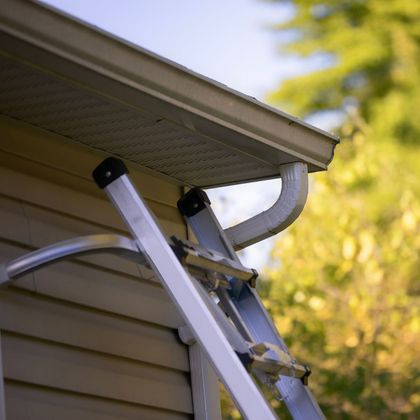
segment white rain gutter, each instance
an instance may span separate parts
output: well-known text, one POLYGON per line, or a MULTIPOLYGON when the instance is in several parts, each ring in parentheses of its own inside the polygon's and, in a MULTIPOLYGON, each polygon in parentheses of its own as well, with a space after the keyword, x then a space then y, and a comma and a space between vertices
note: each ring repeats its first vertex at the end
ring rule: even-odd
POLYGON ((283 230, 293 223, 303 210, 306 202, 308 190, 308 173, 307 164, 300 162, 296 162, 280 166, 280 173, 282 181, 282 186, 280 196, 271 208, 258 214, 253 217, 225 230, 226 235, 231 242, 235 250, 239 250, 276 234, 283 230))

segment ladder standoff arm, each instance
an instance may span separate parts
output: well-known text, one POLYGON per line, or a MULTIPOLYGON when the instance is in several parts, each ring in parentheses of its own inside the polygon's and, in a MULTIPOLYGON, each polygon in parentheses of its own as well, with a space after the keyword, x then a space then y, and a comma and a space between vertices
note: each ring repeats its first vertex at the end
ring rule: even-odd
POLYGON ((300 162, 296 162, 280 166, 280 173, 282 181, 282 185, 281 192, 279 197, 272 207, 240 223, 225 230, 225 233, 232 244, 235 250, 239 250, 276 234, 282 231, 295 221, 302 211, 306 202, 308 190, 308 179, 307 164, 300 162))
POLYGON ((45 266, 49 265, 64 259, 90 254, 107 252, 123 256, 137 263, 141 264, 145 263, 145 259, 136 246, 135 242, 123 236, 106 234, 91 235, 78 237, 60 242, 31 252, 15 259, 6 264, 0 264, 0 286, 6 285, 19 277, 45 266))

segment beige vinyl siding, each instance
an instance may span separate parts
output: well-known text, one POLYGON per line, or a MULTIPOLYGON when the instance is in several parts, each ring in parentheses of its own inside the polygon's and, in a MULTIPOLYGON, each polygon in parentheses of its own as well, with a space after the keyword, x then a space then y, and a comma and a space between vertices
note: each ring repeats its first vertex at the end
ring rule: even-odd
POLYGON ((10 382, 6 390, 6 396, 9 410, 14 412, 19 420, 44 420, 48 419, 71 420, 119 420, 124 419, 137 420, 142 418, 149 420, 181 420, 186 419, 184 415, 163 410, 159 410, 144 406, 140 406, 113 400, 98 398, 87 397, 81 394, 64 392, 59 390, 15 382, 10 382))
MULTIPOLYGON (((9 420, 58 418, 62 419, 179 419, 192 417, 192 411, 188 350, 179 340, 176 329, 183 322, 163 288, 150 270, 114 256, 94 255, 57 263, 25 276, 11 286, 0 290, 0 326, 7 415, 9 420)), ((63 141, 50 134, 3 119, 0 123, 0 263, 46 245, 81 235, 101 233, 128 234, 113 207, 90 180, 90 171, 104 158, 90 151, 63 141)), ((185 235, 185 227, 175 206, 181 188, 135 168, 130 168, 134 179, 161 223, 166 234, 185 235)))

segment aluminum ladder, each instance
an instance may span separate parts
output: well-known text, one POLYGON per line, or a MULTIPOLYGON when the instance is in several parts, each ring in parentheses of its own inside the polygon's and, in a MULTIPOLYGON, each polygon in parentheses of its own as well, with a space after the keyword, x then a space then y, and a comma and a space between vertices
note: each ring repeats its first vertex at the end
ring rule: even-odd
MULTIPOLYGON (((243 267, 211 209, 209 200, 201 189, 192 189, 179 200, 178 207, 198 240, 199 244, 176 238, 166 238, 148 207, 133 185, 123 162, 115 158, 106 158, 92 173, 98 186, 105 191, 129 229, 133 239, 117 235, 90 235, 61 242, 32 252, 0 266, 0 286, 5 286, 23 275, 60 260, 80 255, 95 253, 112 253, 152 268, 185 321, 185 326, 179 330, 181 340, 190 344, 195 340, 232 397, 244 418, 252 420, 266 420, 278 418, 260 390, 260 384, 268 386, 283 400, 294 419, 325 419, 307 384, 310 370, 292 357, 265 309, 255 289, 257 273, 253 270, 243 267)), ((205 413, 202 418, 211 419, 205 413)))

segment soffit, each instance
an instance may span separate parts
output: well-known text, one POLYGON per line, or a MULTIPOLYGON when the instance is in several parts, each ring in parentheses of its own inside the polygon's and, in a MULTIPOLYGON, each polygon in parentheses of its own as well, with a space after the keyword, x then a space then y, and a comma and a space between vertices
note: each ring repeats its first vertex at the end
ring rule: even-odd
POLYGON ((109 155, 118 156, 182 185, 209 187, 277 177, 279 165, 296 161, 306 161, 310 171, 325 170, 332 157, 337 138, 192 72, 142 49, 124 42, 74 19, 38 4, 21 0, 13 0, 14 9, 2 8, 0 15, 0 112, 10 117, 55 133, 67 140, 76 142, 109 155))

